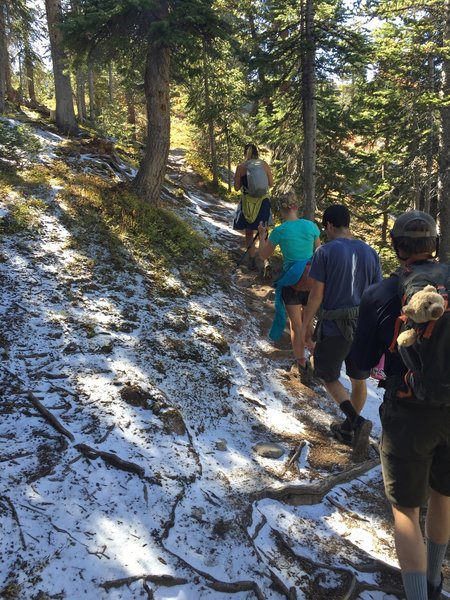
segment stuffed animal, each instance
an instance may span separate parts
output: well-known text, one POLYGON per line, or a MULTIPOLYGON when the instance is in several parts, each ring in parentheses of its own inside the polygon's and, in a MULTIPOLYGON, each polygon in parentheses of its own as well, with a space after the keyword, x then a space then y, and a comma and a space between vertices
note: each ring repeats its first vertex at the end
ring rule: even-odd
MULTIPOLYGON (((412 296, 408 303, 402 308, 403 312, 413 323, 418 324, 425 323, 432 320, 437 320, 442 316, 445 311, 445 300, 432 285, 427 285, 424 289, 417 292, 412 296)), ((397 339, 398 346, 408 347, 415 343, 417 336, 415 328, 411 328, 400 333, 397 339)))

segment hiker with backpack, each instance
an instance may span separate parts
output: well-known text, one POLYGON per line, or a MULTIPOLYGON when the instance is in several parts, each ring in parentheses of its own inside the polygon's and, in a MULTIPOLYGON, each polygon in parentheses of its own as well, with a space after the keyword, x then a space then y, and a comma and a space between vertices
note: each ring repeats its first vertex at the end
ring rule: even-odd
POLYGON ((264 160, 260 159, 257 147, 250 142, 244 149, 245 161, 237 166, 234 182, 234 189, 243 193, 233 223, 234 230, 245 230, 245 243, 249 258, 249 265, 251 270, 256 270, 256 249, 254 244, 258 235, 258 227, 260 223, 269 223, 271 218, 271 205, 269 195, 269 189, 273 184, 273 178, 270 167, 264 160))
POLYGON ((345 417, 345 421, 332 423, 331 430, 334 437, 340 441, 353 447, 352 456, 353 460, 358 461, 365 457, 368 447, 372 423, 360 415, 365 403, 367 394, 366 380, 370 374, 369 370, 359 368, 351 351, 352 342, 357 320, 359 306, 362 294, 370 284, 380 281, 382 277, 378 254, 366 243, 353 237, 350 231, 350 214, 347 206, 336 204, 328 207, 323 214, 322 225, 329 241, 317 249, 313 257, 309 274, 313 282, 307 305, 304 312, 303 339, 305 346, 313 349, 313 361, 314 375, 322 380, 328 393, 340 408, 345 417), (341 366, 345 361, 346 371, 351 383, 351 394, 339 381, 341 366), (313 334, 312 322, 317 313, 318 320, 313 334))
POLYGON ((386 379, 380 383, 385 390, 383 402, 380 408, 382 435, 380 450, 385 492, 393 510, 395 543, 407 600, 436 600, 441 597, 442 583, 442 568, 450 534, 450 316, 448 310, 448 294, 450 286, 450 265, 438 263, 435 258, 438 242, 436 223, 429 214, 414 210, 402 214, 396 219, 391 234, 391 240, 401 267, 389 277, 367 289, 362 298, 353 348, 359 368, 366 369, 373 367, 384 353, 385 358, 384 371, 386 379), (420 324, 409 323, 402 314, 402 302, 408 302, 414 293, 423 289, 427 285, 432 285, 444 298, 446 311, 438 320, 420 324), (407 347, 396 344, 397 338, 405 327, 416 329, 415 342, 407 347), (420 507, 427 505, 425 528, 425 544, 420 525, 420 507))
POLYGON ((273 341, 277 339, 283 334, 287 312, 289 321, 291 342, 295 360, 295 364, 299 372, 300 380, 306 385, 311 382, 311 369, 305 357, 305 349, 302 338, 302 319, 303 309, 307 302, 309 292, 306 285, 303 290, 301 283, 306 266, 311 259, 314 252, 320 245, 320 231, 315 223, 298 217, 298 206, 294 196, 284 195, 279 198, 280 213, 283 223, 275 227, 267 238, 267 228, 262 225, 258 228, 260 241, 259 250, 259 255, 263 260, 267 260, 279 245, 283 258, 284 271, 274 284, 276 290, 275 301, 275 318, 269 336, 273 341))

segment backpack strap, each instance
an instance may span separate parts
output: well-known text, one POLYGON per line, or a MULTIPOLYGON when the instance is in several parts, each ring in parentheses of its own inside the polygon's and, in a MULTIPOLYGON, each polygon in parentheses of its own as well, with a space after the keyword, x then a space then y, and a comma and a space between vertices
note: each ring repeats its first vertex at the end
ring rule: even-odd
POLYGON ((401 326, 405 323, 407 322, 408 318, 405 314, 402 314, 397 317, 395 324, 393 338, 388 349, 390 353, 392 353, 396 352, 396 347, 397 339, 399 335, 401 326))
POLYGON ((424 253, 420 253, 412 255, 405 261, 405 267, 409 267, 412 263, 419 262, 428 260, 432 260, 433 258, 432 254, 425 252, 424 253))
POLYGON ((396 394, 398 399, 408 399, 413 397, 413 390, 409 383, 409 377, 413 372, 410 370, 408 370, 404 377, 404 383, 406 386, 406 390, 398 389, 396 394))

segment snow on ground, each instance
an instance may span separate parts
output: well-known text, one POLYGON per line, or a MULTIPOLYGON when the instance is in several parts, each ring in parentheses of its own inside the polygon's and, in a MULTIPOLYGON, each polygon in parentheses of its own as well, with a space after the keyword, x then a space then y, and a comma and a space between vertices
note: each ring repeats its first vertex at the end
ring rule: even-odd
MULTIPOLYGON (((3 536, 0 551, 0 598, 131 599, 142 597, 179 600, 360 598, 377 600, 401 597, 389 515, 374 447, 365 464, 351 465, 348 448, 330 439, 327 429, 337 412, 320 387, 304 388, 288 370, 288 354, 268 343, 263 317, 270 319, 270 289, 244 270, 235 273, 227 292, 216 286, 197 296, 181 293, 164 296, 156 293, 151 266, 136 261, 126 247, 115 248, 123 260, 116 269, 108 246, 94 230, 81 239, 63 217, 66 208, 57 187, 42 196, 47 210, 35 210, 39 224, 33 231, 0 234, 0 348, 2 352, 0 417, 0 524, 3 536), (259 442, 276 442, 285 452, 275 460, 258 456, 252 448, 259 442)), ((215 244, 235 252, 240 239, 231 227, 233 206, 187 185, 184 215, 215 244)), ((371 382, 365 413, 374 421, 373 444, 381 433, 377 413, 381 394, 371 382)), ((35 130, 53 160, 55 136, 35 130)), ((16 193, 0 199, 0 215, 7 214, 10 203, 20 201, 16 193)), ((174 273, 169 286, 184 284, 174 273)))

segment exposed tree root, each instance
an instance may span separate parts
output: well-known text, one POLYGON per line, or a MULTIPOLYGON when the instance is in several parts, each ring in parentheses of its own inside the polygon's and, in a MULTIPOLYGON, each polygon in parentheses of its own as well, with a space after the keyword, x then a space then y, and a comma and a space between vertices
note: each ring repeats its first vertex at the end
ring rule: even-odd
POLYGON ((259 492, 255 494, 254 500, 258 500, 266 498, 271 498, 293 505, 305 505, 321 503, 325 495, 331 491, 335 486, 352 481, 356 477, 367 472, 379 464, 379 459, 374 459, 359 464, 336 475, 331 476, 324 480, 316 484, 296 484, 276 485, 264 488, 259 492))
POLYGON ((23 549, 26 550, 27 547, 26 544, 22 529, 18 516, 17 512, 11 500, 7 496, 1 495, 0 500, 4 500, 9 507, 13 516, 13 518, 17 525, 19 529, 19 536, 21 543, 23 549))

